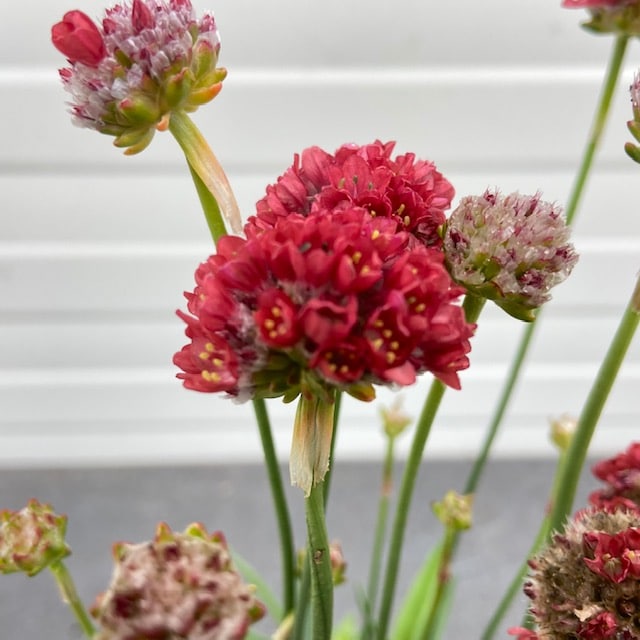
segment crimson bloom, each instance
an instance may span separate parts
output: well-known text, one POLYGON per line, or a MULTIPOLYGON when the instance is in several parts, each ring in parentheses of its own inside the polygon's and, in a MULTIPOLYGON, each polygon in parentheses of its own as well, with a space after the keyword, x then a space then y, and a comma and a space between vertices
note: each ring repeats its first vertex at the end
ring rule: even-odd
POLYGON ((114 136, 116 145, 127 149, 127 153, 138 153, 149 144, 157 128, 166 128, 170 113, 176 110, 193 111, 215 97, 220 91, 227 70, 217 67, 220 42, 214 18, 208 13, 198 20, 189 0, 134 0, 108 8, 100 24, 96 24, 83 12, 76 10, 66 13, 61 21, 53 26, 51 32, 53 45, 67 57, 70 66, 59 70, 64 87, 71 95, 71 112, 75 123, 114 136))
POLYGON ((611 458, 601 461, 593 466, 592 471, 593 475, 605 483, 605 487, 592 492, 588 499, 590 503, 601 508, 614 509, 628 509, 640 512, 640 442, 634 442, 623 452, 611 458))
POLYGON ((429 371, 452 387, 459 388, 458 371, 468 366, 469 339, 475 328, 465 321, 462 309, 455 302, 462 290, 453 284, 444 266, 442 252, 419 245, 409 246, 409 236, 394 218, 372 217, 364 208, 356 207, 315 212, 306 217, 294 214, 276 217, 274 226, 248 238, 226 237, 219 242, 218 253, 197 268, 195 292, 186 294, 190 315, 178 312, 187 324, 186 334, 192 341, 173 358, 186 387, 204 392, 223 392, 240 399, 283 396, 285 400, 292 400, 301 392, 321 395, 326 388, 339 388, 365 400, 373 397, 372 384, 412 384, 418 374, 429 371))
POLYGON ((453 185, 445 179, 432 162, 416 159, 415 154, 409 153, 392 158, 395 142, 376 142, 362 146, 350 144, 341 146, 333 155, 317 147, 310 147, 294 157, 294 163, 274 184, 267 187, 266 194, 257 204, 257 215, 249 219, 248 233, 272 227, 278 217, 292 213, 304 215, 328 209, 362 207, 375 216, 391 217, 398 221, 400 226, 428 246, 441 244, 437 230, 445 221, 445 211, 450 207, 454 192, 453 185))

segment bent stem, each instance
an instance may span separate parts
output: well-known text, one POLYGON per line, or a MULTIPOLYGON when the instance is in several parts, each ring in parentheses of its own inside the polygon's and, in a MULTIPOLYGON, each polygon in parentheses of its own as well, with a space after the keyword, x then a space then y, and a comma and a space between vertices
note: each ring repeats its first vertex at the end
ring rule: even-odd
POLYGON ((49 567, 61 592, 64 602, 68 604, 87 638, 92 639, 95 633, 94 627, 88 615, 84 606, 79 597, 72 578, 65 565, 62 561, 57 561, 49 567))
POLYGON ((312 487, 310 494, 305 500, 306 517, 308 536, 308 561, 311 571, 311 593, 313 636, 313 640, 330 640, 333 614, 333 584, 330 560, 330 551, 324 512, 324 490, 323 483, 319 483, 312 487))
POLYGON ((202 203, 202 189, 207 190, 215 202, 216 207, 203 206, 212 237, 216 242, 225 232, 225 219, 234 233, 240 233, 242 229, 241 217, 235 197, 225 173, 209 145, 188 115, 180 111, 176 111, 171 114, 169 122, 169 129, 182 149, 192 172, 197 175, 196 187, 202 203))
POLYGON ((630 301, 622 316, 620 323, 594 381, 581 414, 567 454, 567 463, 563 467, 559 483, 558 493, 550 517, 551 531, 561 530, 572 508, 578 482, 591 440, 603 409, 640 320, 640 279, 638 279, 630 301))
POLYGON ((294 609, 295 601, 294 581, 295 573, 295 553, 290 516, 284 490, 281 472, 278 462, 268 415, 264 399, 257 398, 252 401, 261 439, 278 527, 280 542, 280 551, 282 567, 283 591, 283 617, 294 609))
MULTIPOLYGON (((432 426, 446 388, 442 382, 436 379, 432 384, 419 418, 399 490, 397 507, 393 523, 378 620, 378 636, 379 640, 385 640, 393 604, 401 553, 412 496, 426 443, 432 426)), ((476 321, 485 303, 485 299, 467 293, 463 305, 467 321, 471 323, 476 321)))

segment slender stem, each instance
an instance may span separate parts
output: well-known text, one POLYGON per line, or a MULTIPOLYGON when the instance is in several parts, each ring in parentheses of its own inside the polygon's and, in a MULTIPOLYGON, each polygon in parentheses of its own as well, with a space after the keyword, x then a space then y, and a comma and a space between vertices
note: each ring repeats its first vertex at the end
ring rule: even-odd
POLYGON ((420 637, 423 640, 434 640, 441 613, 441 610, 444 605, 445 595, 449 587, 451 578, 450 565, 454 549, 455 541, 457 537, 458 529, 451 527, 447 527, 445 531, 440 560, 440 566, 438 572, 435 597, 425 625, 420 637))
POLYGON ((307 554, 304 560, 296 608, 293 628, 291 634, 291 640, 301 640, 305 637, 306 619, 311 588, 311 571, 310 560, 307 554))
POLYGON ((546 540, 550 530, 550 508, 555 502, 560 483, 562 472, 567 460, 567 453, 565 449, 561 454, 558 460, 546 515, 541 522, 539 529, 525 560, 518 569, 487 625, 480 640, 491 640, 494 636, 507 613, 515 597, 521 590, 524 578, 529 568, 528 559, 535 555, 546 540))
POLYGON ((628 42, 630 37, 623 34, 617 36, 615 40, 601 92, 600 98, 596 110, 589 137, 566 209, 566 220, 568 224, 572 223, 578 208, 597 148, 602 137, 608 116, 613 95, 618 82, 628 42))
POLYGON ((264 399, 254 399, 253 404, 262 444, 271 491, 276 514, 280 540, 280 551, 282 567, 283 591, 283 616, 287 614, 294 609, 295 603, 294 578, 295 572, 295 553, 290 516, 284 490, 282 477, 275 449, 268 415, 264 399))
POLYGON ((226 231, 217 202, 209 190, 204 184, 189 162, 187 163, 204 213, 206 221, 215 244, 221 236, 226 235, 226 231))
POLYGON ((311 569, 311 596, 313 623, 313 640, 330 640, 331 634, 333 611, 333 585, 330 558, 330 551, 324 512, 324 489, 321 482, 312 488, 310 494, 305 500, 308 540, 308 559, 311 569))
POLYGON ((362 639, 373 637, 372 613, 376 608, 381 568, 383 557, 385 536, 387 528, 390 497, 392 492, 393 470, 395 443, 395 437, 388 437, 385 458, 383 466, 382 479, 373 546, 370 564, 368 584, 366 595, 367 619, 363 628, 362 639))
MULTIPOLYGON (((425 446, 438 409, 446 388, 444 384, 438 380, 434 380, 432 384, 419 418, 402 479, 398 497, 398 502, 392 529, 378 621, 378 639, 384 640, 386 636, 393 604, 401 553, 409 510, 415 484, 425 446)), ((467 321, 476 322, 486 300, 467 293, 463 305, 467 321)))
MULTIPOLYGON (((172 112, 169 124, 169 129, 182 149, 190 167, 197 175, 203 187, 207 189, 217 204, 217 212, 213 209, 204 209, 208 224, 215 241, 221 236, 220 229, 224 229, 223 217, 234 232, 239 233, 242 228, 240 212, 229 182, 223 169, 210 147, 193 122, 186 113, 180 111, 172 112)), ((195 185, 200 194, 199 184, 195 185)))
POLYGON ((90 639, 94 636, 95 630, 83 604, 79 597, 72 578, 65 565, 62 561, 57 561, 49 567, 59 587, 64 601, 69 605, 85 635, 90 639))
MULTIPOLYGON (((610 109, 613 94, 619 78, 629 37, 621 34, 615 39, 609 64, 604 79, 600 97, 596 109, 592 126, 565 212, 567 224, 571 224, 575 218, 593 162, 596 151, 600 143, 610 109)), ((519 376, 536 328, 539 324, 540 310, 535 321, 525 327, 523 334, 493 416, 487 431, 481 451, 476 459, 463 493, 474 493, 487 462, 490 451, 503 419, 519 376)))
POLYGON ((565 520, 572 508, 578 482, 591 440, 603 409, 640 320, 640 278, 636 284, 632 297, 622 316, 620 323, 594 381, 581 414, 567 454, 567 462, 563 468, 559 483, 559 488, 550 518, 551 530, 559 530, 564 526, 565 520))
POLYGON ((487 431, 480 451, 475 460, 463 491, 464 494, 474 494, 487 462, 491 449, 496 437, 518 378, 532 339, 536 322, 527 324, 524 328, 521 340, 510 367, 502 393, 495 408, 493 416, 487 431))

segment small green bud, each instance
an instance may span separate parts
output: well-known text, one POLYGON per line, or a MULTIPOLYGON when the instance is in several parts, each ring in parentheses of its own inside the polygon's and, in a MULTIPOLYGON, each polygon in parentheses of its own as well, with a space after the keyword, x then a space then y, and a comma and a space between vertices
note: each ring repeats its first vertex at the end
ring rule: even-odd
POLYGON ((469 529, 472 525, 472 514, 473 494, 462 495, 450 489, 440 502, 435 502, 432 507, 435 515, 447 529, 458 531, 469 529))
POLYGON ((557 446, 561 452, 566 452, 569 447, 577 426, 577 419, 571 416, 565 414, 555 419, 550 420, 551 432, 551 441, 557 446))
POLYGON ((384 407, 380 408, 380 414, 382 418, 384 431, 389 438, 393 439, 400 435, 412 422, 412 418, 402 411, 402 398, 398 396, 390 408, 384 407))

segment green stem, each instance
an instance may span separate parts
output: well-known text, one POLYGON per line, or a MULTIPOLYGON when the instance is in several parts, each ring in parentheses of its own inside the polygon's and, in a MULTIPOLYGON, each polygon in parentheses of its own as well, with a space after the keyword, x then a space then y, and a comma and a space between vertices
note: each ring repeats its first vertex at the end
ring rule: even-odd
MULTIPOLYGON (((521 590, 524 578, 529 568, 528 559, 535 555, 547 539, 550 531, 550 511, 548 510, 542 521, 536 536, 524 562, 520 566, 488 623, 482 635, 480 640, 491 640, 494 636, 507 613, 515 597, 521 590)), ((549 507, 554 504, 559 489, 562 472, 567 460, 567 451, 562 451, 557 464, 549 500, 549 507)))
POLYGON ((632 297, 622 316, 620 323, 594 381, 581 414, 567 454, 567 463, 563 467, 559 483, 559 488, 550 519, 551 530, 561 530, 572 508, 578 482, 591 440, 603 409, 640 320, 640 278, 636 284, 632 297))
POLYGON ((90 639, 94 636, 95 630, 83 604, 79 597, 72 578, 65 565, 62 561, 57 561, 49 566, 62 594, 63 600, 69 605, 85 635, 90 639))
POLYGON ((309 558, 306 556, 304 560, 298 595, 293 628, 291 634, 291 640, 302 640, 305 636, 306 622, 306 618, 311 589, 311 567, 309 558))
MULTIPOLYGON (((596 109, 592 126, 565 212, 567 224, 571 224, 575 217, 592 166, 595 153, 600 143, 610 109, 613 94, 619 78, 629 37, 621 34, 615 39, 609 64, 604 79, 600 97, 596 109)), ((542 310, 538 312, 536 321, 526 326, 490 424, 487 430, 481 451, 476 459, 463 493, 474 493, 487 462, 490 451, 503 419, 519 376, 542 310)))
POLYGON ((261 439, 278 527, 280 540, 280 551, 282 566, 283 588, 283 612, 285 616, 294 609, 295 603, 294 579, 295 573, 295 552, 290 517, 281 474, 274 445, 268 414, 264 400, 256 398, 252 401, 261 439))
MULTIPOLYGON (((398 502, 392 529, 378 621, 378 639, 384 640, 386 636, 394 599, 399 565, 411 500, 426 443, 438 409, 446 388, 444 384, 438 380, 434 380, 426 399, 420 416, 403 475, 398 496, 398 502)), ((467 321, 472 322, 476 321, 484 305, 485 299, 467 293, 463 305, 467 321)))
POLYGON ((216 200, 191 165, 187 163, 200 201, 211 236, 215 244, 223 236, 227 233, 218 204, 216 200))
POLYGON ((333 611, 333 584, 330 560, 330 551, 324 512, 324 489, 321 482, 311 488, 310 494, 305 500, 308 540, 308 559, 311 569, 311 595, 313 626, 313 640, 330 640, 331 634, 333 611))
POLYGON ((382 480, 374 538, 369 573, 369 577, 365 604, 367 612, 367 619, 363 628, 362 640, 373 637, 374 630, 372 616, 374 610, 375 612, 379 586, 379 582, 383 556, 385 536, 387 528, 390 497, 392 492, 393 471, 395 444, 395 437, 388 437, 385 458, 383 466, 382 480))
POLYGON ((587 143, 571 194, 566 207, 566 220, 568 224, 572 223, 579 205, 595 154, 600 142, 608 116, 613 95, 618 82, 629 38, 627 35, 618 35, 615 40, 596 111, 587 143))
POLYGON ((180 111, 172 112, 169 124, 169 129, 182 149, 184 153, 191 170, 197 175, 196 188, 202 200, 202 189, 208 190, 216 205, 211 207, 208 201, 204 207, 205 215, 214 241, 225 234, 225 219, 233 232, 240 233, 242 228, 240 212, 233 192, 223 169, 210 147, 193 122, 186 113, 180 111))
POLYGON ((436 636, 436 631, 441 613, 441 609, 444 605, 446 593, 451 579, 450 566, 456 540, 459 529, 447 527, 445 531, 437 577, 436 591, 433 603, 423 630, 420 636, 421 640, 434 640, 436 636))

